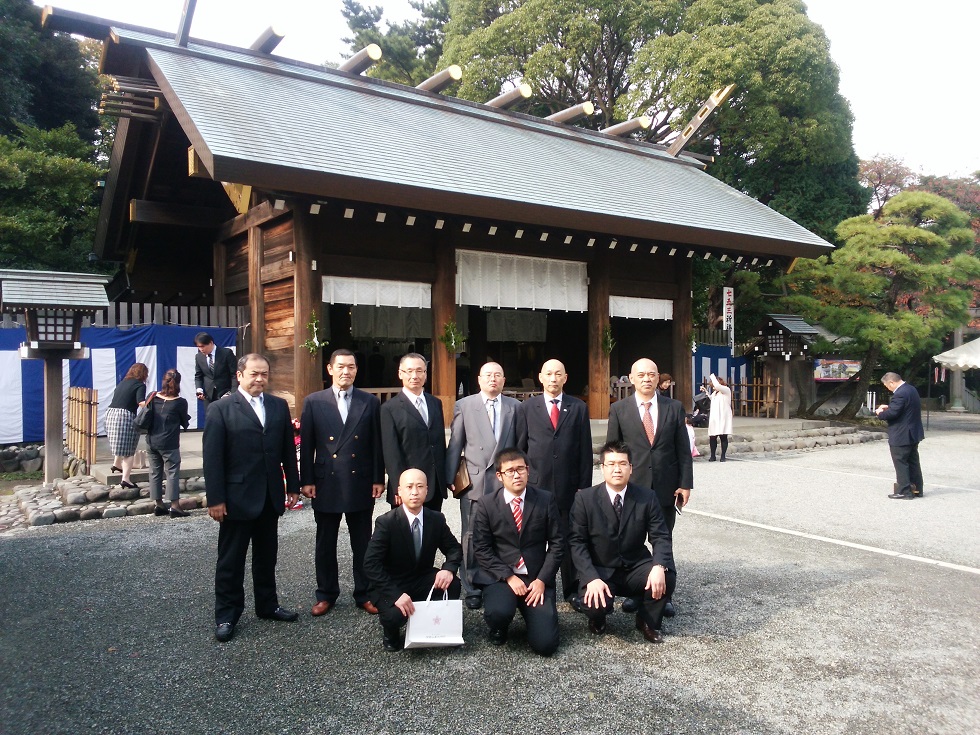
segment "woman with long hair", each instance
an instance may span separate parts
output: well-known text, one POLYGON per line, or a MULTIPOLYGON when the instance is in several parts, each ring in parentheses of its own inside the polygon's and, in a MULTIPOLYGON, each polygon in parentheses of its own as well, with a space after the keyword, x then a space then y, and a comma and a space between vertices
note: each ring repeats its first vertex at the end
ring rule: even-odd
POLYGON ((149 466, 149 495, 155 502, 154 514, 158 516, 183 517, 190 515, 179 507, 180 428, 187 429, 190 421, 187 401, 180 394, 180 373, 175 369, 169 369, 163 376, 160 390, 152 395, 148 402, 153 415, 151 428, 147 434, 147 455, 149 466), (166 473, 166 495, 162 494, 164 473, 166 473))
POLYGON ((148 367, 142 363, 135 363, 129 369, 124 378, 116 387, 105 417, 105 422, 110 448, 114 455, 112 471, 122 473, 121 487, 138 488, 131 480, 131 476, 139 435, 134 423, 137 410, 145 402, 148 367))
POLYGON ((725 463, 729 439, 729 435, 733 432, 732 392, 725 379, 712 374, 708 377, 712 387, 710 398, 710 408, 708 426, 710 454, 709 461, 716 461, 716 452, 719 436, 721 440, 721 452, 720 461, 725 463))

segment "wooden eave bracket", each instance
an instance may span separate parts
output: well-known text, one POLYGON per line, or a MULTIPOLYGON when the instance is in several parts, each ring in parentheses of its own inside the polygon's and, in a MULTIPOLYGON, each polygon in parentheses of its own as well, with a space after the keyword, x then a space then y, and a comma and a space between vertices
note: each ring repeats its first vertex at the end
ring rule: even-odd
POLYGON ((685 127, 682 132, 671 144, 667 150, 668 155, 676 157, 683 151, 687 144, 713 110, 722 104, 730 95, 735 87, 734 83, 723 88, 716 90, 685 127))

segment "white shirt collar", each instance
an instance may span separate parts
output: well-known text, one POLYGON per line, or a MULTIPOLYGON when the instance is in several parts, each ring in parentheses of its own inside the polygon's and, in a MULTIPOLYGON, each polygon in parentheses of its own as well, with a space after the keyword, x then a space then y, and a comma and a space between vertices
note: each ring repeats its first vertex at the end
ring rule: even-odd
POLYGON ((525 486, 525 490, 518 495, 514 495, 505 489, 503 490, 502 495, 505 503, 509 508, 514 500, 520 498, 522 509, 524 506, 527 489, 525 486))
POLYGON ((604 486, 609 497, 611 504, 614 504, 617 493, 623 499, 623 502, 625 502, 625 498, 628 486, 623 488, 623 490, 618 493, 612 490, 607 483, 604 483, 604 486))
MULTIPOLYGON (((243 388, 240 385, 238 388, 239 393, 244 397, 247 402, 251 403, 252 396, 243 388)), ((259 399, 260 403, 264 405, 264 393, 260 393, 259 396, 254 396, 259 399)))
POLYGON ((402 390, 405 395, 412 404, 413 406, 416 405, 418 399, 424 397, 424 389, 421 394, 417 395, 415 394, 407 388, 403 386, 402 390))
POLYGON ((415 519, 418 519, 421 528, 423 524, 422 513, 422 509, 419 510, 418 514, 413 514, 409 511, 405 505, 400 506, 403 510, 408 520, 409 525, 410 529, 415 519))
POLYGON ((543 394, 545 404, 549 411, 551 406, 554 405, 553 401, 558 400, 558 407, 560 408, 563 402, 564 395, 561 391, 556 397, 552 397, 546 393, 543 394))

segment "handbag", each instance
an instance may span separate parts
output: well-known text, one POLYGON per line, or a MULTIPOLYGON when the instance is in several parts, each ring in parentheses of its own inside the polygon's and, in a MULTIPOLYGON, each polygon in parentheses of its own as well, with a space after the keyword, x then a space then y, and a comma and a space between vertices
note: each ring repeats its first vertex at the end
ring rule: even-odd
POLYGON ((153 409, 153 399, 156 394, 155 390, 146 400, 143 406, 139 408, 134 421, 134 425, 137 431, 141 434, 147 434, 152 428, 154 412, 153 409))
POLYGON ((453 482, 453 488, 452 493, 454 498, 459 498, 472 487, 472 482, 468 470, 467 463, 465 457, 462 457, 453 482))
POLYGON ((433 585, 425 601, 414 601, 415 611, 408 619, 404 649, 460 646, 464 644, 463 633, 463 617, 462 600, 448 600, 448 590, 443 591, 442 599, 431 600, 434 588, 433 585))

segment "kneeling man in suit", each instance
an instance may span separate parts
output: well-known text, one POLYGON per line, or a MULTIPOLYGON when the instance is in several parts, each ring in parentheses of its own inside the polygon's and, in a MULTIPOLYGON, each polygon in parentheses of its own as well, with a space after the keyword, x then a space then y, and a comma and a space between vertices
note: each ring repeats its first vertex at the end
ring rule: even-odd
POLYGON ((462 561, 462 547, 450 530, 443 513, 423 507, 428 490, 425 472, 410 467, 401 473, 397 487, 400 505, 378 518, 364 558, 364 570, 369 582, 372 601, 377 608, 383 631, 383 648, 390 652, 401 650, 404 644, 401 628, 415 611, 413 599, 424 599, 434 585, 437 590, 448 590, 450 599, 459 599, 461 586, 456 574, 462 561), (443 553, 445 560, 440 570, 433 567, 436 549, 443 553))
POLYGON ((483 589, 484 617, 489 627, 489 641, 495 645, 503 645, 507 639, 508 628, 518 608, 525 619, 530 647, 538 654, 549 657, 557 648, 559 641, 555 580, 562 559, 564 542, 561 531, 559 510, 555 498, 549 493, 526 485, 529 468, 527 456, 520 449, 508 448, 498 453, 495 462, 496 476, 504 486, 474 500, 473 517, 473 547, 478 566, 473 581, 483 589))
POLYGON ((604 482, 578 493, 571 509, 569 545, 580 583, 580 596, 574 603, 578 610, 588 616, 590 632, 597 635, 605 631, 606 617, 612 610, 615 595, 643 598, 636 616, 636 626, 651 643, 661 643, 663 639, 660 629, 665 605, 674 588, 676 580, 670 534, 660 508, 660 502, 653 490, 629 482, 632 465, 629 445, 624 442, 607 442, 600 451, 604 482))

